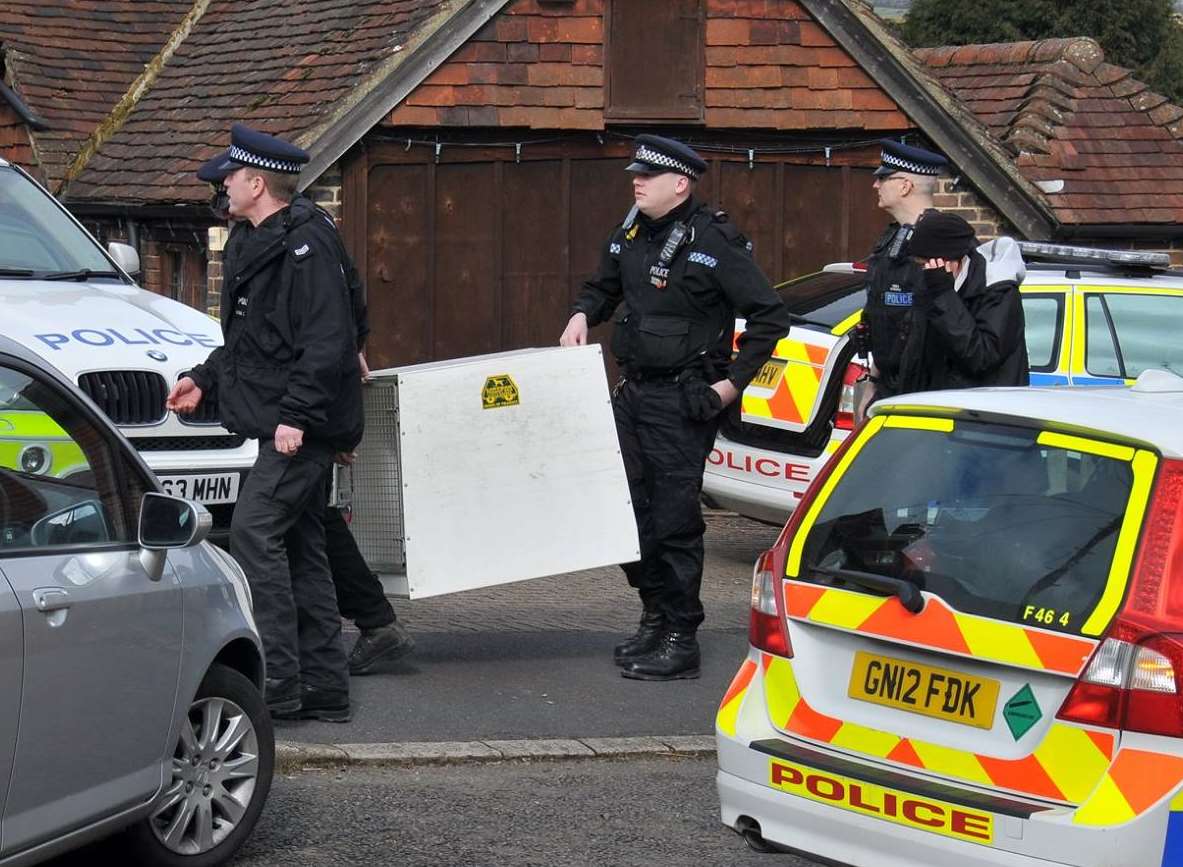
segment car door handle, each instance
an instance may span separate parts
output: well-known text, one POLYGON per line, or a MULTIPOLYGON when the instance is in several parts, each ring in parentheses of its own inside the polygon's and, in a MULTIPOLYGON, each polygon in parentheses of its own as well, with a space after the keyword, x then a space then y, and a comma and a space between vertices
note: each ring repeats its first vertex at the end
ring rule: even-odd
POLYGON ((42 588, 33 591, 32 597, 37 610, 46 613, 69 608, 72 603, 66 590, 59 588, 42 588))

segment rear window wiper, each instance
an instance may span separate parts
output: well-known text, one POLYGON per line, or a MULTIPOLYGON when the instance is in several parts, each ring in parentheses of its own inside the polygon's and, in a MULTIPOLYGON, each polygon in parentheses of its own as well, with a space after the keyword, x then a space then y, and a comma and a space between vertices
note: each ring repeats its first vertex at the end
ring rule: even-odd
POLYGON ((88 269, 82 269, 74 271, 50 272, 42 275, 40 279, 62 281, 76 280, 80 281, 98 277, 105 277, 120 278, 121 276, 118 272, 112 271, 99 271, 88 269))
POLYGON ((917 585, 905 580, 868 572, 843 568, 810 567, 811 571, 830 577, 841 579, 865 588, 896 596, 906 610, 914 614, 918 613, 925 607, 924 599, 917 585))
POLYGON ((0 267, 0 277, 32 277, 35 273, 32 269, 10 268, 4 268, 0 267))

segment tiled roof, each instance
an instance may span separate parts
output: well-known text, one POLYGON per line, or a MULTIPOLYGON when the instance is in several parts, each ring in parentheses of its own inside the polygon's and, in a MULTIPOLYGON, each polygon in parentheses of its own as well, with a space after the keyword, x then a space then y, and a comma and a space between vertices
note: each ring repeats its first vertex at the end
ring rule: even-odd
POLYGON ((208 197, 208 187, 194 179, 196 167, 228 144, 230 124, 237 120, 283 137, 300 140, 352 98, 374 70, 402 50, 409 37, 427 23, 464 5, 458 0, 254 0, 213 0, 115 135, 106 141, 69 188, 69 200, 163 203, 202 202, 208 197))
POLYGON ((1063 190, 1046 195, 1057 219, 1064 224, 1183 224, 1183 109, 1148 89, 1127 70, 1105 62, 1101 48, 1090 38, 1073 38, 1029 42, 922 49, 915 53, 932 75, 973 112, 1011 153, 1023 176, 1033 181, 1064 181, 1063 190))
POLYGON ((16 92, 51 128, 34 134, 42 168, 50 185, 56 189, 83 143, 111 111, 193 5, 193 0, 4 0, 0 5, 0 41, 16 92))
MULTIPOLYGON (((543 129, 605 129, 604 82, 604 0, 577 0, 559 5, 531 0, 515 0, 405 99, 386 120, 391 126, 516 126, 543 129)), ((896 131, 911 125, 900 109, 796 0, 705 0, 705 124, 712 128, 806 130, 863 129, 896 131)))

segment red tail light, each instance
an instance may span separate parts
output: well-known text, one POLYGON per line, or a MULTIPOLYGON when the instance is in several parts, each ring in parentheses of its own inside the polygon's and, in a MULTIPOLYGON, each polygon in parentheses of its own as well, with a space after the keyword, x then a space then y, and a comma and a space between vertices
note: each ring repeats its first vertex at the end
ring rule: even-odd
POLYGON ((784 605, 783 584, 788 547, 818 491, 854 441, 855 437, 847 437, 829 458, 805 492, 772 548, 760 555, 754 567, 749 628, 749 641, 752 646, 770 653, 790 658, 793 654, 784 605))
POLYGON ((1131 575, 1125 604, 1059 711, 1058 718, 1107 727, 1183 738, 1183 461, 1163 461, 1146 515, 1140 547, 1131 575))
POLYGON ((841 430, 853 430, 855 426, 854 420, 855 404, 855 392, 854 385, 864 373, 865 369, 860 364, 849 363, 843 377, 843 383, 840 395, 838 407, 834 419, 834 427, 841 430))
POLYGON ((792 650, 780 612, 779 592, 781 583, 774 567, 775 559, 773 550, 769 550, 760 555, 756 562, 753 573, 749 630, 749 641, 752 646, 778 656, 792 657, 792 650))

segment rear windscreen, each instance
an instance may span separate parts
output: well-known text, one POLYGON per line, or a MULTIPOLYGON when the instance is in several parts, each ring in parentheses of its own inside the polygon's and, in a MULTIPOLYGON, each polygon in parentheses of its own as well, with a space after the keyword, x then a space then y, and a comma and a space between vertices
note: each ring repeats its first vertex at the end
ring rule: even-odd
POLYGON ((959 421, 952 432, 884 427, 868 440, 837 484, 808 533, 801 563, 800 579, 865 592, 863 587, 840 577, 842 570, 874 573, 911 582, 962 612, 1077 634, 1105 590, 1133 479, 1129 461, 1038 443, 1039 431, 959 421))
POLYGON ((832 272, 820 272, 778 286, 778 291, 787 308, 794 316, 804 318, 810 323, 830 329, 837 325, 865 306, 866 296, 865 288, 866 275, 862 273, 853 274, 832 272))

